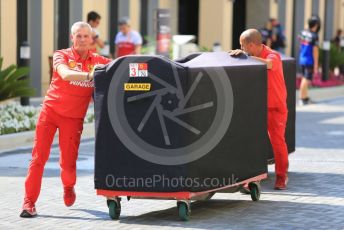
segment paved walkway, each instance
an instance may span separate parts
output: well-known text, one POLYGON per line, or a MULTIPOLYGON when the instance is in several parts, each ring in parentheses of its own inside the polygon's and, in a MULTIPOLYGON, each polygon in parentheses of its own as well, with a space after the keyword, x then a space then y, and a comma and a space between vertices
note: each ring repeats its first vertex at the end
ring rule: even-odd
MULTIPOLYGON (((344 229, 344 97, 331 100, 327 100, 322 103, 297 108, 297 151, 290 156, 290 183, 287 191, 276 191, 272 189, 274 178, 273 172, 269 174, 269 179, 262 183, 263 191, 260 202, 252 202, 249 196, 237 193, 233 194, 217 194, 209 201, 192 203, 192 215, 190 221, 184 222, 178 220, 176 205, 175 201, 147 200, 122 200, 122 212, 120 221, 110 221, 104 197, 96 196, 93 183, 93 157, 94 141, 82 142, 78 163, 77 202, 72 208, 66 208, 63 203, 61 182, 59 177, 58 160, 58 149, 54 148, 49 161, 46 167, 41 194, 37 206, 39 216, 32 219, 25 219, 19 218, 20 209, 22 204, 24 180, 30 156, 28 151, 15 154, 0 154, 0 191, 1 195, 0 224, 0 229, 134 229, 175 229, 179 228, 200 229, 344 229)), ((269 171, 273 171, 273 167, 269 167, 269 171)))

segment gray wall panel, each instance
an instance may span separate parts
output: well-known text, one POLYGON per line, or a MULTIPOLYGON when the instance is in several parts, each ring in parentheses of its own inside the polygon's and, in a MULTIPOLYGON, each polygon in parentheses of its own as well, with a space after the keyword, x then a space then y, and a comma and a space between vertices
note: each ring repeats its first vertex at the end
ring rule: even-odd
POLYGON ((148 16, 147 27, 148 36, 153 38, 155 37, 156 29, 155 30, 156 22, 156 10, 158 9, 159 3, 158 5, 158 0, 149 0, 148 3, 148 16))
POLYGON ((304 12, 305 2, 303 1, 298 0, 294 0, 294 20, 293 24, 294 28, 293 35, 293 44, 292 57, 293 55, 296 59, 298 64, 299 46, 298 36, 300 33, 304 28, 304 12))
POLYGON ((127 0, 119 0, 118 3, 118 14, 119 18, 126 17, 130 16, 129 15, 129 1, 127 0))
POLYGON ((28 31, 29 35, 30 55, 30 74, 31 84, 36 90, 36 96, 41 96, 41 75, 42 59, 41 55, 42 49, 41 45, 42 35, 42 0, 29 0, 28 8, 29 8, 28 16, 29 20, 29 26, 28 31))
POLYGON ((247 1, 246 2, 246 28, 262 28, 265 24, 269 18, 269 5, 270 1, 268 0, 249 0, 247 1))
MULTIPOLYGON (((75 22, 79 21, 82 21, 83 17, 82 13, 83 5, 83 0, 72 0, 68 3, 70 4, 69 13, 70 16, 69 17, 70 21, 69 19, 70 28, 75 22)), ((85 12, 85 19, 86 17, 88 12, 85 12)))
POLYGON ((333 23, 334 5, 334 0, 326 0, 325 11, 324 28, 322 28, 324 32, 324 39, 327 40, 331 40, 331 39, 333 36, 333 23))
POLYGON ((312 14, 314 14, 318 15, 319 13, 319 0, 312 0, 312 14))
POLYGON ((278 3, 278 19, 280 23, 283 27, 285 30, 286 26, 286 0, 279 0, 278 3))

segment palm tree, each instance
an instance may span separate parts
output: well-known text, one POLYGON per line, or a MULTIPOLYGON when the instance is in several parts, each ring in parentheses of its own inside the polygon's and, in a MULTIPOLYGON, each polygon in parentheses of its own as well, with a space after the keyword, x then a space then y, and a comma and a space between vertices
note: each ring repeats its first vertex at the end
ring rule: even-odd
POLYGON ((14 64, 9 66, 3 70, 2 69, 3 58, 0 57, 0 101, 3 101, 11 98, 18 97, 27 97, 32 96, 36 93, 35 92, 34 88, 30 87, 30 80, 26 77, 29 73, 29 68, 27 67, 19 67, 19 68, 15 65, 14 64))

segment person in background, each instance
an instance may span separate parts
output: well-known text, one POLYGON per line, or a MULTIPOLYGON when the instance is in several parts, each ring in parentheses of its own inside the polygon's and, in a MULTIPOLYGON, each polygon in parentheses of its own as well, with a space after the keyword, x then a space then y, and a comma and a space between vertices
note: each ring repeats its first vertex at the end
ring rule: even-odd
POLYGON ((343 40, 342 31, 341 29, 338 29, 336 33, 336 36, 332 39, 332 43, 336 46, 336 48, 340 49, 341 48, 340 43, 342 38, 343 40))
POLYGON ((303 106, 312 103, 308 95, 308 88, 311 83, 313 78, 313 74, 318 72, 319 47, 318 40, 318 36, 319 20, 313 15, 308 21, 308 28, 300 32, 299 38, 300 42, 299 57, 299 64, 301 68, 302 74, 302 78, 300 86, 300 96, 299 105, 303 106))
POLYGON ((43 103, 36 127, 34 143, 32 151, 32 159, 30 162, 27 175, 25 182, 25 190, 24 203, 20 217, 32 217, 37 215, 35 204, 40 193, 44 167, 49 157, 52 143, 57 129, 59 130, 60 164, 61 172, 61 178, 63 186, 63 197, 65 205, 68 207, 74 204, 76 197, 74 186, 76 182, 76 163, 78 156, 78 152, 84 119, 94 88, 93 76, 95 64, 108 64, 111 60, 90 51, 90 46, 92 42, 92 28, 87 22, 75 22, 71 28, 71 35, 72 47, 67 49, 59 50, 55 51, 53 57, 53 78, 43 103))
POLYGON ((98 49, 104 48, 105 45, 103 40, 99 37, 99 33, 97 29, 100 23, 101 17, 97 12, 93 11, 92 11, 88 13, 87 18, 87 23, 92 27, 93 33, 92 31, 92 36, 93 42, 92 42, 90 50, 97 53, 98 51, 98 49))
POLYGON ((120 19, 118 24, 119 26, 119 30, 120 30, 117 34, 114 42, 115 44, 115 49, 114 58, 116 58, 127 55, 131 55, 140 54, 141 50, 142 42, 142 38, 140 34, 136 31, 132 30, 130 26, 130 22, 128 18, 126 17, 125 17, 120 19))
POLYGON ((270 20, 266 22, 264 27, 259 30, 262 36, 262 40, 263 44, 269 47, 271 47, 272 43, 272 25, 270 20))
POLYGON ((272 40, 270 48, 279 52, 282 53, 284 52, 285 44, 285 39, 284 32, 282 26, 275 18, 273 18, 269 19, 272 28, 271 31, 271 40, 272 40))
POLYGON ((275 170, 276 178, 274 188, 277 190, 283 190, 287 188, 288 178, 288 167, 289 163, 288 158, 288 152, 285 137, 285 132, 288 113, 286 98, 287 100, 287 93, 283 73, 282 61, 279 53, 262 44, 262 38, 260 32, 255 29, 248 29, 243 32, 240 37, 240 41, 241 49, 229 51, 229 54, 234 56, 246 53, 251 57, 266 64, 267 70, 267 77, 268 93, 267 104, 268 108, 267 119, 267 130, 273 150, 275 162, 275 170))

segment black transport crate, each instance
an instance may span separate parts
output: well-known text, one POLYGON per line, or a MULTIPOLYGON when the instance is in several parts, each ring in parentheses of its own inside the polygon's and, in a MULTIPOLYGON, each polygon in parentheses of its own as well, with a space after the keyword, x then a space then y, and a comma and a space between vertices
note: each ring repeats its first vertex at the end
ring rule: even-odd
MULTIPOLYGON (((95 189, 102 190, 152 192, 177 192, 181 191, 198 192, 229 186, 266 173, 267 169, 266 159, 269 148, 267 132, 267 71, 265 65, 244 55, 234 58, 224 52, 195 54, 187 60, 172 61, 159 56, 129 56, 117 59, 102 69, 95 70, 95 124, 96 128, 95 151, 95 189)), ((295 114, 291 121, 295 121, 295 114)))

